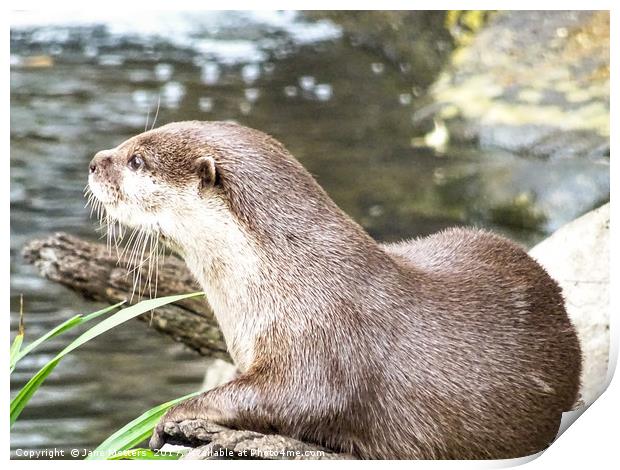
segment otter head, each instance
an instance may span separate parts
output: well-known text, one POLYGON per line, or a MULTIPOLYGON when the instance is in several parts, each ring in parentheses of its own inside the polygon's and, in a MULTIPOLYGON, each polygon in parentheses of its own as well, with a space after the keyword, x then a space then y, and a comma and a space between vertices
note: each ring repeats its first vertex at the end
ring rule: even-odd
POLYGON ((276 140, 261 132, 231 123, 191 121, 172 123, 138 135, 124 142, 115 148, 97 153, 90 163, 89 186, 97 204, 103 205, 109 220, 161 236, 182 254, 192 251, 207 252, 211 246, 221 253, 222 245, 239 243, 240 233, 260 241, 261 247, 270 242, 275 244, 288 243, 313 229, 320 230, 319 224, 329 218, 330 200, 306 170, 276 140))
POLYGON ((194 221, 197 214, 209 214, 209 208, 225 218, 228 211, 218 187, 219 178, 216 160, 217 149, 209 145, 199 123, 176 123, 140 134, 124 142, 115 148, 98 152, 89 164, 89 187, 97 202, 103 205, 109 218, 126 226, 156 233, 177 242, 179 229, 190 220, 194 221), (202 203, 200 210, 196 206, 198 202, 202 203))

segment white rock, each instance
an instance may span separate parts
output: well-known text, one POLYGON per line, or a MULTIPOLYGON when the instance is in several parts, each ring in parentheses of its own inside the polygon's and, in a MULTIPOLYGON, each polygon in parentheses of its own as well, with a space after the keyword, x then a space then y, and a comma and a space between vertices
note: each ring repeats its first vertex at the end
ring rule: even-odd
POLYGON ((201 389, 203 391, 209 390, 215 387, 223 384, 233 379, 237 371, 236 367, 232 364, 223 360, 214 358, 210 358, 208 361, 207 368, 201 389))
POLYGON ((548 272, 562 287, 568 314, 576 328, 580 339, 583 357, 583 364, 581 382, 581 398, 588 406, 602 393, 608 382, 609 337, 609 228, 610 212, 609 203, 565 225, 532 249, 529 253, 542 264, 548 272))

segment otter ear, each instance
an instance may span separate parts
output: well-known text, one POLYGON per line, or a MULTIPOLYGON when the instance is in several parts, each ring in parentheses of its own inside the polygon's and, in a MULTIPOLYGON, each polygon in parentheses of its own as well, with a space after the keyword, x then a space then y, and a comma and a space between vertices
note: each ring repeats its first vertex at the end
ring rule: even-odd
POLYGON ((214 186, 218 183, 218 173, 215 162, 214 158, 210 156, 204 156, 196 159, 195 164, 195 169, 200 179, 200 185, 201 189, 214 186))

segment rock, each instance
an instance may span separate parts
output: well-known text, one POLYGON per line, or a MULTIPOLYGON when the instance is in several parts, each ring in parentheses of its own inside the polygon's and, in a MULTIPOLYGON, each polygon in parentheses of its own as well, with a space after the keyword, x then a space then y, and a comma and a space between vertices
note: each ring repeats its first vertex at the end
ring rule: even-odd
MULTIPOLYGON (((609 200, 609 95, 609 12, 603 11, 500 11, 478 24, 464 42, 456 37, 457 46, 424 98, 416 101, 412 118, 416 134, 411 143, 420 142, 431 127, 445 127, 451 144, 448 153, 475 145, 479 147, 478 160, 485 163, 474 171, 478 179, 475 188, 461 194, 463 220, 479 220, 490 226, 524 228, 531 233, 550 234, 568 222, 609 200)), ((445 173, 441 188, 446 194, 462 178, 459 168, 453 166, 445 173)), ((533 237, 520 240, 528 244, 540 239, 533 237)))
POLYGON ((227 360, 211 357, 207 358, 207 366, 205 376, 202 383, 201 390, 205 391, 225 383, 233 379, 237 372, 237 367, 227 360))
POLYGON ((586 405, 591 404, 602 393, 608 382, 609 336, 609 233, 610 205, 608 203, 567 224, 532 249, 529 253, 542 264, 548 272, 562 287, 568 314, 576 328, 580 339, 583 357, 581 398, 586 405))
POLYGON ((568 156, 595 157, 608 157, 609 135, 609 11, 506 11, 496 13, 471 39, 453 51, 448 65, 430 88, 430 113, 419 109, 413 118, 445 120, 453 141, 475 140, 483 147, 501 148, 513 152, 557 158, 568 156))

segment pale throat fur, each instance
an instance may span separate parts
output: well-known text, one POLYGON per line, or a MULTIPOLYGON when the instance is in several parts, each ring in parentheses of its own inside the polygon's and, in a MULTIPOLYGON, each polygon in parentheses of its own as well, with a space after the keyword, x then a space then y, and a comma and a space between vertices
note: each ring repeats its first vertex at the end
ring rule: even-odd
MULTIPOLYGON (((178 188, 167 188, 162 191, 170 195, 172 190, 181 203, 174 210, 167 208, 154 212, 147 212, 132 206, 131 199, 145 194, 144 185, 132 178, 131 174, 124 171, 120 187, 123 197, 105 206, 110 215, 130 227, 137 227, 158 232, 169 247, 183 257, 188 267, 202 288, 220 326, 230 353, 237 366, 243 373, 254 361, 254 339, 273 321, 268 301, 259 301, 256 285, 263 277, 259 269, 261 265, 257 248, 247 231, 234 217, 224 203, 215 198, 198 197, 194 194, 182 195, 178 188)), ((91 179, 89 183, 94 194, 107 203, 110 199, 101 183, 91 179)))
POLYGON ((255 352, 254 341, 274 321, 269 302, 260 295, 260 282, 264 277, 259 259, 260 253, 252 239, 242 225, 234 218, 223 204, 210 200, 201 200, 199 211, 202 217, 186 218, 173 225, 175 232, 164 232, 171 234, 171 238, 181 247, 183 257, 190 270, 201 286, 219 324, 230 354, 241 373, 246 371, 254 361, 255 352), (187 236, 198 233, 202 236, 187 236), (187 224, 193 225, 189 231, 187 224))
POLYGON ((133 203, 136 197, 144 197, 146 187, 124 170, 120 185, 121 197, 112 197, 103 183, 90 178, 88 183, 96 197, 105 202, 107 213, 129 227, 136 227, 157 232, 171 249, 182 256, 191 272, 200 285, 216 317, 231 356, 240 371, 244 373, 255 361, 255 340, 276 322, 276 310, 282 308, 272 296, 263 294, 270 289, 271 278, 277 277, 275 269, 268 269, 268 257, 263 254, 245 227, 235 217, 221 199, 210 197, 199 197, 198 193, 190 190, 184 191, 170 187, 158 189, 168 195, 173 191, 179 203, 175 209, 167 208, 156 211, 147 211, 133 203))

